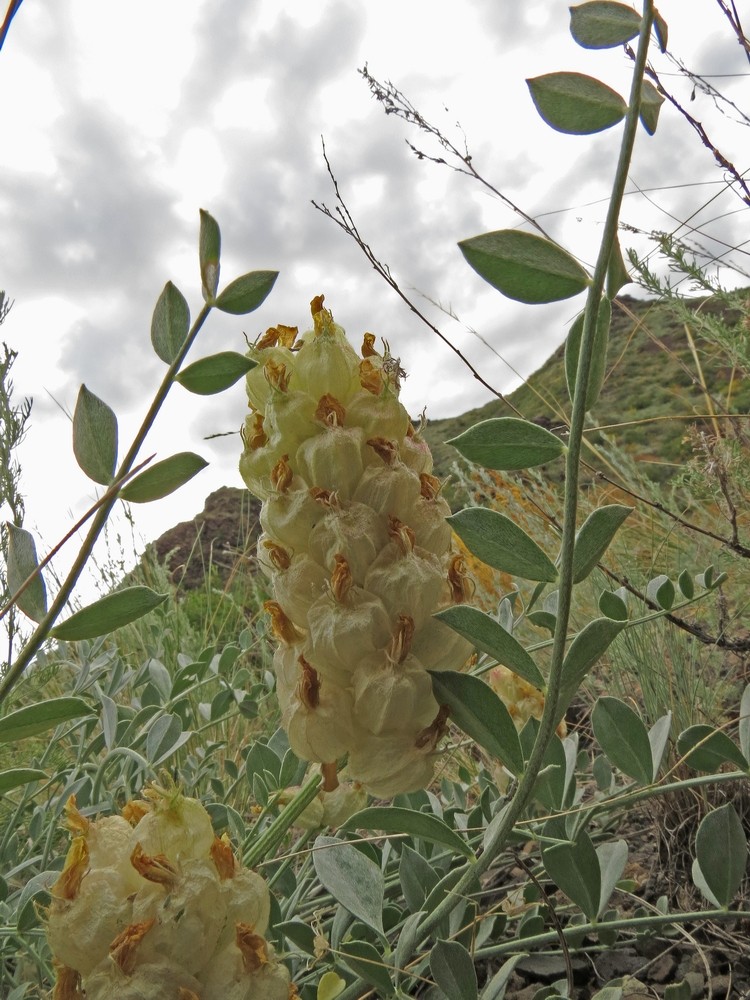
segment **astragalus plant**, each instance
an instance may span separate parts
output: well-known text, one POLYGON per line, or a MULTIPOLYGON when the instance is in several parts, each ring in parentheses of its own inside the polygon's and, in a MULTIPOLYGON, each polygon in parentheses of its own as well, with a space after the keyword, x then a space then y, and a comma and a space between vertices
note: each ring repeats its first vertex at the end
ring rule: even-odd
POLYGON ((347 774, 380 798, 425 787, 433 777, 437 746, 445 732, 447 713, 434 695, 429 670, 461 669, 473 648, 432 614, 467 598, 470 586, 461 557, 452 548, 447 504, 440 494, 440 482, 433 476, 430 451, 398 398, 402 371, 385 342, 379 354, 373 334, 366 334, 358 356, 319 295, 311 303, 314 328, 298 339, 296 327, 272 327, 248 352, 256 367, 246 376, 250 410, 245 422, 240 470, 249 488, 263 500, 258 558, 271 580, 275 598, 266 605, 279 644, 274 661, 282 718, 293 751, 304 759, 327 765, 326 782, 335 787, 336 761, 348 754, 347 774))

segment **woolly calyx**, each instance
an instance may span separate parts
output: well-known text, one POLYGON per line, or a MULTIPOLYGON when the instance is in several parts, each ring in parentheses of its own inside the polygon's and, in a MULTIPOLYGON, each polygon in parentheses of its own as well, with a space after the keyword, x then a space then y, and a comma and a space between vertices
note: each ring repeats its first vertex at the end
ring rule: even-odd
MULTIPOLYGON (((301 757, 329 766, 348 753, 348 773, 369 791, 383 797, 423 787, 432 779, 437 745, 446 728, 445 713, 433 697, 429 669, 462 669, 472 650, 468 643, 433 617, 436 611, 467 599, 472 588, 452 547, 452 534, 445 518, 449 511, 433 472, 430 451, 398 398, 403 371, 385 343, 379 353, 372 333, 365 334, 360 355, 355 352, 318 295, 312 302, 313 329, 300 338, 280 335, 281 327, 272 328, 249 351, 258 366, 247 375, 250 406, 239 467, 248 488, 263 500, 258 558, 272 585, 271 629, 280 643, 274 661, 282 718, 292 749, 301 757)), ((311 822, 323 822, 317 806, 311 822)))
POLYGON ((215 838, 207 811, 199 801, 183 796, 176 788, 153 785, 144 790, 144 799, 127 804, 123 817, 103 817, 92 821, 80 814, 72 797, 66 808, 66 825, 74 835, 60 876, 50 890, 52 898, 46 917, 46 933, 57 971, 53 1000, 219 1000, 281 996, 279 984, 285 984, 284 1000, 289 992, 289 974, 265 947, 264 937, 270 916, 270 894, 262 877, 238 864, 227 837, 215 838), (253 939, 256 953, 265 955, 265 963, 236 975, 227 994, 209 989, 208 981, 230 945, 235 956, 244 954, 236 943, 238 926, 253 939))

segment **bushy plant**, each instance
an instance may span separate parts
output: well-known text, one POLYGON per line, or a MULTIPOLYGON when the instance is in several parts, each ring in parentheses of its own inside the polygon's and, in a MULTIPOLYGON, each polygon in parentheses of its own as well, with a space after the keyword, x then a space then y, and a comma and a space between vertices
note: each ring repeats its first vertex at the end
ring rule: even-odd
MULTIPOLYGON (((313 308, 316 330, 295 350, 291 328, 279 326, 246 357, 232 351, 181 366, 211 308, 248 313, 269 294, 274 272, 246 274, 218 293, 220 237, 216 221, 202 212, 199 251, 204 306, 191 329, 185 298, 169 283, 155 309, 151 342, 169 369, 140 431, 118 466, 116 416, 84 387, 74 416, 74 452, 85 471, 105 489, 76 565, 48 606, 32 537, 22 527, 11 533, 7 574, 15 605, 38 624, 0 680, 0 743, 24 751, 1 771, 1 987, 10 1000, 42 995, 54 981, 53 952, 71 972, 58 973, 56 1000, 90 994, 151 995, 184 1000, 222 995, 354 1000, 368 996, 500 1000, 524 955, 562 955, 562 975, 538 997, 572 996, 574 952, 619 948, 690 925, 747 920, 747 910, 735 902, 746 878, 747 846, 740 799, 707 808, 690 836, 695 908, 682 907, 679 899, 638 900, 638 880, 628 876, 627 818, 640 802, 744 785, 750 772, 750 687, 743 692, 736 720, 694 722, 678 733, 670 710, 644 720, 636 705, 609 694, 597 667, 627 633, 664 620, 700 641, 722 639, 688 616, 698 601, 722 593, 726 574, 685 557, 677 573, 656 572, 651 560, 636 586, 606 565, 629 526, 660 502, 621 487, 616 497, 581 490, 582 440, 587 418, 605 378, 611 302, 628 278, 616 236, 619 211, 638 124, 656 130, 662 96, 644 77, 650 39, 665 48, 667 27, 648 0, 641 15, 619 3, 592 1, 571 9, 572 37, 585 48, 611 48, 638 38, 628 101, 594 78, 558 72, 528 82, 541 117, 559 131, 587 134, 624 123, 611 200, 593 275, 547 236, 513 229, 484 234, 459 244, 470 266, 505 295, 533 304, 586 294, 586 305, 567 336, 566 374, 572 410, 566 439, 516 415, 467 427, 452 443, 476 467, 489 499, 508 473, 564 463, 562 507, 539 533, 522 517, 474 502, 448 517, 424 447, 397 400, 398 363, 367 340, 359 358, 316 297, 313 308), (186 453, 137 471, 137 454, 163 399, 176 380, 196 392, 218 391, 246 374, 256 410, 244 432, 243 472, 266 503, 261 551, 276 592, 263 619, 257 606, 237 638, 186 653, 170 633, 167 597, 138 582, 57 622, 116 498, 143 503, 166 495, 200 469, 203 459, 186 453), (228 919, 220 874, 230 866, 225 832, 251 885, 265 881, 272 894, 228 919), (153 809, 128 830, 116 816, 167 765, 189 800, 162 788, 153 809), (162 810, 193 799, 202 847, 164 830, 142 832, 162 810), (604 690, 591 707, 590 744, 563 724, 571 703, 589 680, 604 690), (58 696, 29 699, 21 678, 49 668, 54 662, 58 696), (276 688, 285 730, 250 733, 276 688), (353 773, 390 802, 370 802, 359 785, 333 787, 346 754, 353 773), (138 653, 130 663, 107 634, 136 623, 138 653), (101 935, 89 953, 62 918, 74 911, 84 934, 101 935), (59 821, 65 810, 77 836, 67 862, 59 821), (128 846, 102 852, 94 842, 106 831, 128 846), (242 975, 273 977, 273 987, 243 986, 242 975), (383 739, 399 742, 382 774, 383 739), (478 566, 476 602, 463 565, 478 566), (499 696, 480 676, 498 667, 499 696), (222 835, 216 858, 205 860, 215 833, 222 835), (452 530, 464 551, 450 553, 452 530)), ((722 489, 730 530, 706 535, 745 559, 736 518, 739 484, 722 489)), ((627 983, 614 980, 599 995, 602 1000, 624 997, 627 983)), ((707 533, 662 505, 658 514, 707 533)))

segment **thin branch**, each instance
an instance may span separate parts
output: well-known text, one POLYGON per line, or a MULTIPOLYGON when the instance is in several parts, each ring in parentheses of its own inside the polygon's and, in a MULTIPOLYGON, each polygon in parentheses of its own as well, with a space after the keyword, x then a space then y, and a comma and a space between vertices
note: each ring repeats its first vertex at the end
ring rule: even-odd
POLYGON ((729 0, 729 4, 724 0, 717 0, 718 5, 727 18, 735 34, 740 45, 743 49, 748 60, 750 63, 750 41, 743 30, 734 0, 729 0))
MULTIPOLYGON (((646 74, 653 82, 660 94, 672 104, 697 133, 702 143, 712 154, 717 164, 729 173, 738 185, 742 192, 740 196, 745 203, 750 205, 750 188, 742 175, 734 165, 718 148, 712 141, 701 122, 694 118, 664 86, 655 70, 650 64, 646 69, 646 74)), ((626 45, 625 50, 633 60, 635 55, 630 47, 626 45)))
POLYGON ((0 27, 0 50, 1 50, 7 36, 11 22, 20 7, 23 0, 11 0, 9 6, 2 24, 0 27))
POLYGON ((370 246, 361 235, 341 194, 338 182, 334 174, 326 151, 325 142, 321 136, 323 155, 327 170, 333 186, 337 204, 333 212, 327 205, 312 201, 314 207, 337 225, 356 242, 374 269, 396 293, 413 313, 455 353, 476 379, 498 399, 506 403, 520 416, 517 411, 505 396, 488 383, 464 355, 417 307, 403 291, 391 272, 390 267, 379 260, 370 246))
POLYGON ((429 122, 399 89, 389 81, 382 83, 373 77, 366 66, 358 71, 368 85, 373 97, 383 104, 386 115, 393 115, 401 119, 437 141, 440 146, 456 161, 452 163, 444 158, 428 154, 406 139, 407 144, 416 157, 440 165, 444 165, 457 172, 471 177, 478 181, 515 213, 531 225, 541 234, 551 241, 556 242, 533 217, 529 215, 493 185, 482 175, 476 169, 464 135, 463 151, 444 135, 438 127, 429 122))

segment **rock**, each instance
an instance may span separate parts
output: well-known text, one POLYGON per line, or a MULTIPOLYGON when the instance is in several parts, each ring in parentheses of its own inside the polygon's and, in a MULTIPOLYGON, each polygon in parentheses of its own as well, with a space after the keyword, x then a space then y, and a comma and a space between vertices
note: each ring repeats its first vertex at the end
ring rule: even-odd
POLYGON ((254 548, 259 529, 258 522, 260 503, 245 489, 222 487, 209 495, 202 511, 191 520, 183 522, 168 530, 151 547, 159 562, 165 565, 175 583, 186 591, 204 586, 209 567, 215 567, 220 583, 225 584, 236 566, 238 558, 254 555, 254 548))

